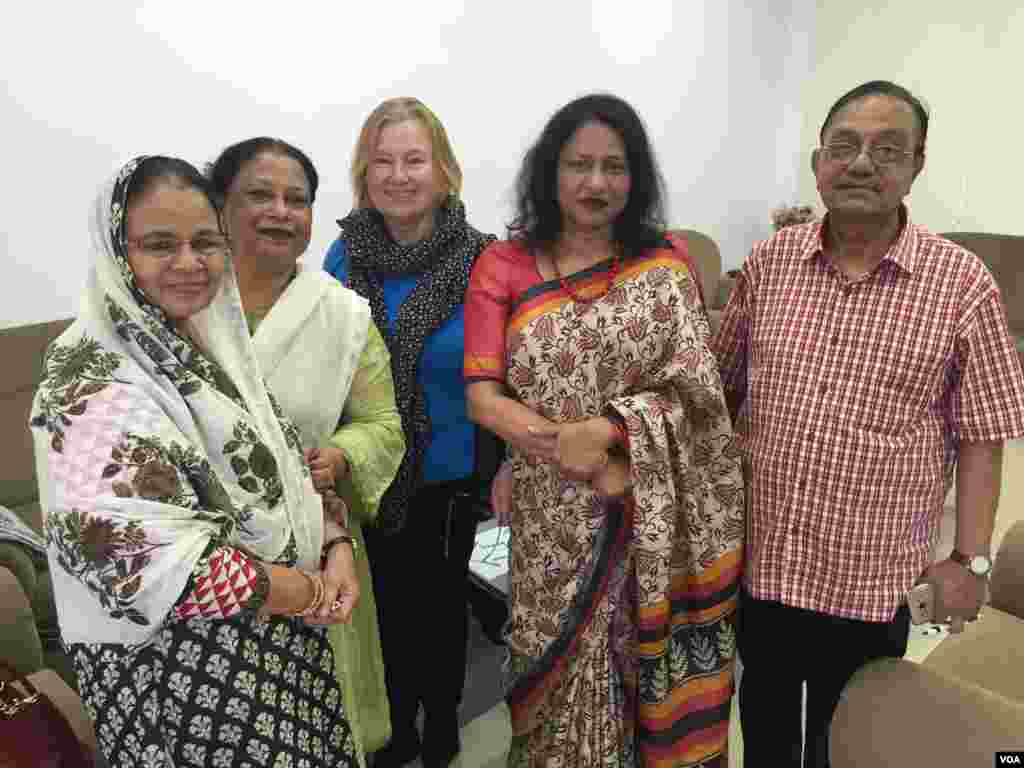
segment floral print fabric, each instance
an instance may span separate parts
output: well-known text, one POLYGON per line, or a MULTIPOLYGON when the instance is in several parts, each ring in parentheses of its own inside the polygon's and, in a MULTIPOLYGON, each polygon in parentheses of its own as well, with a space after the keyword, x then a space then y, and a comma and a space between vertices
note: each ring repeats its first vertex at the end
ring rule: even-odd
MULTIPOLYGON (((627 427, 634 490, 622 505, 603 502, 587 484, 564 479, 554 466, 514 451, 512 461, 515 482, 511 508, 509 644, 512 652, 510 703, 514 733, 510 764, 520 766, 711 765, 725 756, 735 642, 733 628, 744 529, 740 464, 714 361, 707 348, 708 324, 684 254, 685 244, 679 242, 626 262, 609 292, 591 303, 569 299, 556 281, 542 282, 526 250, 514 243, 499 243, 480 256, 467 300, 466 378, 503 380, 517 399, 553 422, 575 421, 609 413, 617 414, 627 427)), ((605 286, 610 263, 567 278, 577 296, 599 297, 605 286)))
POLYGON ((296 620, 259 620, 249 583, 254 559, 316 570, 323 536, 323 510, 303 459, 298 431, 281 414, 258 373, 230 264, 211 306, 189 320, 191 334, 172 324, 137 286, 128 263, 124 235, 126 194, 139 161, 132 161, 101 192, 91 220, 95 262, 77 319, 49 348, 31 418, 45 534, 61 633, 78 671, 83 700, 97 727, 101 748, 112 766, 250 765, 331 766, 350 763, 353 749, 325 632, 296 620), (319 728, 316 738, 300 739, 300 725, 286 705, 298 697, 308 702, 306 732, 319 728), (190 710, 216 699, 217 706, 201 714, 190 710), (291 685, 291 700, 274 690, 291 685), (216 730, 235 717, 228 731, 216 730), (236 648, 229 659, 223 644, 236 648))
POLYGON ((322 629, 312 629, 296 619, 274 618, 265 621, 246 613, 230 621, 171 620, 160 630, 152 644, 129 650, 107 644, 80 644, 71 649, 85 705, 95 723, 98 742, 111 765, 127 768, 182 768, 186 766, 294 768, 329 768, 354 762, 355 756, 338 686, 333 679, 333 656, 322 629))

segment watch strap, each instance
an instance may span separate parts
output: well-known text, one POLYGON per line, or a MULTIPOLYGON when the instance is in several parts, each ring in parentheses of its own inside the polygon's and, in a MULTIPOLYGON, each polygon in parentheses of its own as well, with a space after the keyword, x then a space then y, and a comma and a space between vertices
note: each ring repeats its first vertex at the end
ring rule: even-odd
POLYGON ((978 576, 985 577, 990 573, 992 566, 991 558, 985 554, 975 555, 969 556, 954 548, 950 554, 949 559, 965 567, 973 574, 978 576), (974 559, 979 556, 985 559, 988 564, 988 568, 982 573, 977 573, 971 568, 971 564, 974 559))

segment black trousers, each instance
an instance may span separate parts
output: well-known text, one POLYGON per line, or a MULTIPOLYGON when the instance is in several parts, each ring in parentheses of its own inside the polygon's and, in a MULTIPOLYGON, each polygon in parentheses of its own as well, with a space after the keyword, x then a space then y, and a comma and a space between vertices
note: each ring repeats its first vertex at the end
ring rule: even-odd
POLYGON ((425 713, 423 752, 444 751, 457 736, 458 709, 465 682, 468 635, 467 580, 478 516, 462 483, 428 485, 416 493, 408 511, 405 526, 400 532, 386 536, 368 526, 365 535, 372 570, 392 724, 392 743, 396 745, 419 745, 415 722, 421 704, 425 713), (430 739, 440 742, 431 748, 430 739))
POLYGON ((909 610, 903 604, 891 622, 879 623, 842 618, 753 598, 744 590, 741 597, 738 644, 742 668, 739 699, 745 766, 751 768, 820 768, 828 765, 828 729, 842 690, 854 673, 867 662, 884 657, 902 657, 906 651, 909 626, 909 610), (802 684, 807 682, 805 759, 801 767, 801 716, 802 684))

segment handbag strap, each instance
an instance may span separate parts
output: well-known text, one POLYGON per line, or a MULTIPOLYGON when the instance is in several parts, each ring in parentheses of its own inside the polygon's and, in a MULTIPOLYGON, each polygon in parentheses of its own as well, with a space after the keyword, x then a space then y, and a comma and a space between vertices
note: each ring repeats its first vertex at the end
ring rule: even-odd
POLYGON ((26 675, 19 675, 15 669, 7 662, 0 660, 0 717, 12 718, 23 709, 39 701, 42 695, 26 675), (24 692, 20 691, 14 686, 15 681, 24 688, 24 692))

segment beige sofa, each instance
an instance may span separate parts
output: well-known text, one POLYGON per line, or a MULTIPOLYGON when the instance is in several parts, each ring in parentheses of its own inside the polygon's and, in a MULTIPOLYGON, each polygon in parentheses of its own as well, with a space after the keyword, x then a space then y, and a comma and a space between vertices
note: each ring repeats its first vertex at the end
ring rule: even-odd
POLYGON ((1007 531, 995 559, 991 582, 991 601, 961 635, 948 635, 920 664, 904 660, 889 659, 869 664, 852 679, 844 692, 830 730, 830 756, 832 768, 850 768, 919 765, 965 768, 993 766, 996 750, 1024 750, 1024 520, 1007 531))
POLYGON ((722 258, 718 247, 714 240, 702 233, 695 230, 681 229, 673 230, 673 234, 687 241, 688 251, 699 274, 701 285, 713 331, 717 329, 721 316, 721 311, 725 306, 733 283, 732 279, 722 273, 722 258))
MULTIPOLYGON (((78 696, 74 671, 60 643, 47 561, 22 544, 0 540, 0 656, 22 674, 27 674, 37 687, 49 696, 68 719, 79 739, 95 752, 96 745, 91 723, 78 696)), ((4 368, 0 383, 0 504, 14 511, 21 519, 39 533, 42 527, 28 418, 32 400, 39 379, 43 354, 49 343, 67 327, 69 319, 0 330, 0 355, 4 368)))

